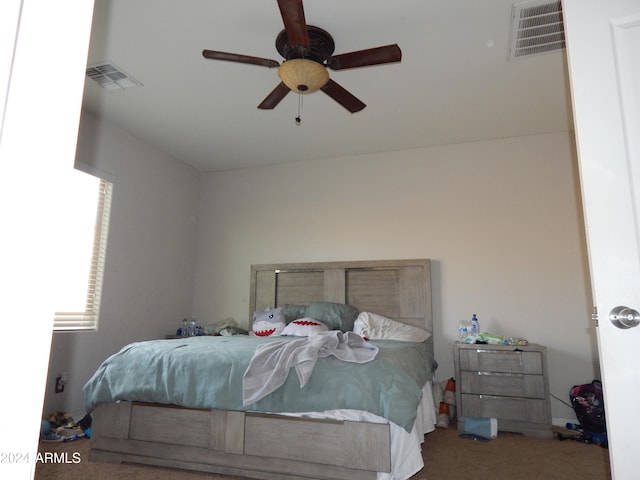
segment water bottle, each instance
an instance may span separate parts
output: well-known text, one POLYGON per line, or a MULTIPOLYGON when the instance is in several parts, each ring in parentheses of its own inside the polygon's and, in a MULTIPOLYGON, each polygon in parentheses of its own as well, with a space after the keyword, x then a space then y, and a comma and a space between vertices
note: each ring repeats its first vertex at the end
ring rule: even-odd
POLYGON ((467 336, 467 326, 466 321, 463 320, 459 322, 458 331, 458 341, 464 343, 467 336))
POLYGON ((473 316, 471 320, 471 333, 474 337, 475 336, 479 335, 480 331, 479 324, 476 314, 473 314, 473 316))
POLYGON ((192 318, 188 328, 188 336, 191 337, 196 335, 196 323, 195 318, 192 318))
POLYGON ((181 332, 181 336, 183 337, 187 337, 189 334, 189 330, 188 332, 189 326, 187 318, 185 318, 184 317, 181 332))

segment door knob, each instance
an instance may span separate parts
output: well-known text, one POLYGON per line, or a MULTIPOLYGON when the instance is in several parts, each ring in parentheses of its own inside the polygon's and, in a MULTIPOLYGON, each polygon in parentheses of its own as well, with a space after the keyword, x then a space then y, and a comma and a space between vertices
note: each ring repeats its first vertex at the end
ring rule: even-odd
POLYGON ((610 313, 609 317, 611 321, 615 326, 619 328, 624 329, 632 328, 640 324, 640 313, 635 310, 625 306, 619 306, 612 309, 610 313))

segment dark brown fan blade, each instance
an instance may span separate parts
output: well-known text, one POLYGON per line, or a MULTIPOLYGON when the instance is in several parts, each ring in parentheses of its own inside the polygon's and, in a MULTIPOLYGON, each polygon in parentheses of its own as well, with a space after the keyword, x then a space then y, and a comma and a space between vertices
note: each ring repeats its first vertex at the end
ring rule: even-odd
POLYGON ((282 81, 258 106, 259 109, 272 109, 279 104, 282 99, 289 93, 290 90, 282 81))
POLYGON ((398 44, 396 44, 379 47, 341 54, 333 56, 327 60, 327 66, 334 70, 339 70, 381 64, 397 62, 401 61, 402 54, 398 44))
POLYGON ((275 60, 232 53, 208 50, 204 49, 202 53, 203 57, 209 59, 231 61, 241 63, 252 64, 269 67, 278 67, 281 65, 275 60))
POLYGON ((283 21, 289 44, 292 47, 301 46, 308 50, 310 46, 302 0, 277 0, 283 21))
POLYGON ((341 105, 352 113, 358 112, 366 107, 366 105, 341 86, 331 79, 320 89, 341 105))

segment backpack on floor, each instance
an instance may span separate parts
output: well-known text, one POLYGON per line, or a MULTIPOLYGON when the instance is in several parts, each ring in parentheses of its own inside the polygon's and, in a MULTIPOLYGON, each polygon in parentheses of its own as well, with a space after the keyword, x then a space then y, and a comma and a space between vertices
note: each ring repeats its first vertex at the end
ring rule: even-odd
POLYGON ((602 383, 598 380, 593 380, 592 383, 574 386, 570 391, 570 399, 577 418, 580 424, 567 423, 566 427, 571 430, 578 431, 573 435, 569 435, 558 433, 556 437, 560 440, 570 439, 586 443, 599 445, 604 448, 608 448, 608 442, 606 428, 602 383))
POLYGON ((571 403, 579 423, 579 428, 588 434, 600 435, 606 433, 606 425, 605 418, 604 401, 601 381, 594 379, 591 383, 574 386, 570 391, 570 397, 571 403))

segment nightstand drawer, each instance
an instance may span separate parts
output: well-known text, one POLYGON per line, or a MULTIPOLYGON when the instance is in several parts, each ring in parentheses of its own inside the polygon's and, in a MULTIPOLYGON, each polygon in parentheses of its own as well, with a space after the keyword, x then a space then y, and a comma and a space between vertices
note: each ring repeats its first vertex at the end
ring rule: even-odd
POLYGON ((549 415, 547 409, 547 402, 542 399, 536 399, 512 397, 504 397, 485 395, 478 395, 462 394, 462 410, 465 416, 474 417, 478 417, 497 418, 499 422, 502 420, 513 420, 544 424, 549 422, 549 415))
POLYGON ((498 350, 482 347, 471 349, 461 349, 459 352, 460 370, 465 370, 485 372, 493 372, 516 373, 541 375, 543 372, 542 353, 537 351, 507 350, 498 350))
POLYGON ((463 371, 460 374, 461 388, 463 392, 473 394, 479 394, 494 395, 516 397, 525 397, 545 399, 545 378, 541 375, 531 375, 515 373, 476 372, 463 371))

